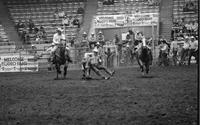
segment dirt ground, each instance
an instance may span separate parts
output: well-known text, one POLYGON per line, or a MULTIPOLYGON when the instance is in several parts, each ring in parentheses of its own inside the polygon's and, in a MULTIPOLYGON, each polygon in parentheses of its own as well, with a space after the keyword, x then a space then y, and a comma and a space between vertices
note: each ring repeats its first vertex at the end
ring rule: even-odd
POLYGON ((100 80, 98 76, 94 75, 92 76, 96 79, 87 81, 81 80, 81 71, 69 71, 67 80, 53 80, 56 74, 53 72, 23 73, 0 73, 0 103, 1 107, 0 112, 0 125, 196 125, 197 117, 197 65, 193 65, 189 66, 176 67, 172 66, 168 67, 155 67, 151 68, 151 74, 147 77, 143 77, 137 68, 125 68, 116 70, 116 75, 109 80, 100 80))

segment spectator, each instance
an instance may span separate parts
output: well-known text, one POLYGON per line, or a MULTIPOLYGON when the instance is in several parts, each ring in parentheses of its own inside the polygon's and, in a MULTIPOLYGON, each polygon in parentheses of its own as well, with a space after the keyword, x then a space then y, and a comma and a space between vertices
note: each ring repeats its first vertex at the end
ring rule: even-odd
POLYGON ((31 34, 35 26, 32 20, 33 19, 29 19, 29 31, 31 34))
POLYGON ((46 32, 43 26, 40 26, 40 30, 39 30, 42 34, 42 38, 45 39, 46 39, 46 32))
POLYGON ((109 48, 108 47, 107 52, 105 52, 106 57, 107 56, 106 60, 107 64, 107 67, 110 67, 108 68, 113 67, 113 62, 114 58, 113 60, 114 52, 111 52, 111 49, 109 48))
POLYGON ((177 41, 178 43, 177 38, 175 38, 174 41, 171 42, 170 51, 171 54, 172 52, 172 59, 175 66, 177 65, 177 60, 178 62, 177 56, 178 50, 178 46, 177 41))
POLYGON ((191 40, 189 44, 189 50, 188 54, 189 58, 188 59, 188 65, 190 65, 191 57, 194 56, 197 62, 196 62, 198 65, 198 51, 197 53, 198 47, 198 40, 195 40, 195 37, 193 36, 192 35, 191 40))
POLYGON ((197 34, 198 29, 198 25, 197 21, 194 21, 192 27, 192 32, 195 34, 197 34))
POLYGON ((84 14, 84 9, 81 7, 79 7, 77 11, 77 14, 84 14))
POLYGON ((113 5, 114 4, 114 0, 104 0, 103 3, 103 5, 113 5))
POLYGON ((58 12, 58 16, 59 18, 63 18, 65 16, 65 12, 64 12, 63 8, 59 11, 58 12))
POLYGON ((189 37, 187 36, 186 35, 185 40, 183 47, 181 51, 181 57, 180 64, 178 65, 182 65, 184 63, 185 59, 188 54, 189 46, 189 37))
POLYGON ((97 38, 97 40, 100 44, 101 46, 105 45, 105 41, 104 36, 102 32, 103 31, 99 31, 97 38))
POLYGON ((82 37, 81 43, 81 47, 89 47, 89 43, 88 39, 87 34, 86 32, 83 32, 82 37))
POLYGON ((70 37, 69 40, 70 45, 71 43, 71 47, 73 47, 75 42, 75 38, 74 37, 70 37))
POLYGON ((16 26, 17 31, 21 30, 20 29, 25 27, 24 23, 20 20, 19 21, 16 26))
POLYGON ((89 38, 89 45, 90 49, 94 49, 94 48, 96 44, 96 38, 94 33, 91 33, 91 36, 89 38))
POLYGON ((70 25, 70 21, 68 17, 66 16, 65 15, 63 21, 62 19, 62 24, 66 26, 69 26, 70 25))
POLYGON ((115 34, 115 36, 113 40, 114 44, 117 45, 120 43, 120 40, 117 34, 115 34))
POLYGON ((73 21, 73 25, 77 25, 78 27, 79 29, 80 27, 80 23, 78 17, 77 19, 77 15, 73 21))
POLYGON ((159 56, 161 60, 160 59, 159 66, 163 64, 165 65, 163 66, 168 66, 168 58, 167 57, 169 48, 167 44, 167 41, 165 40, 161 40, 160 51, 160 55, 159 56))
POLYGON ((54 13, 54 17, 55 19, 59 18, 58 11, 57 7, 54 13))

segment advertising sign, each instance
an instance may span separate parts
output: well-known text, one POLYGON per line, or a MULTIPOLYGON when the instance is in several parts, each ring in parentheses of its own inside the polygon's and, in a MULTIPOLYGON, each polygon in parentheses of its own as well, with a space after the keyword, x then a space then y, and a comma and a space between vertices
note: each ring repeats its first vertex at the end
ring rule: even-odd
POLYGON ((136 14, 129 14, 113 15, 99 15, 94 17, 94 24, 95 28, 115 28, 120 27, 137 26, 145 26, 156 25, 158 24, 158 20, 159 18, 158 13, 140 13, 136 14))
POLYGON ((22 55, 16 54, 14 55, 6 55, 0 56, 0 72, 34 72, 38 71, 38 62, 34 60, 34 56, 26 55, 22 55))

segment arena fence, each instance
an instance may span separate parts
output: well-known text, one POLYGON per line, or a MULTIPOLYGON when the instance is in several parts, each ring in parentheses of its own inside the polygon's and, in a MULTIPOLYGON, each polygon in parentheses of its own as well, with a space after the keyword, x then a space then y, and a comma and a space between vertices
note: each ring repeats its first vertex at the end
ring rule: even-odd
MULTIPOLYGON (((41 70, 47 70, 48 64, 48 59, 50 55, 49 53, 45 52, 45 51, 48 46, 46 46, 42 49, 31 49, 21 50, 15 51, 15 50, 4 53, 0 53, 0 72, 35 72, 41 70)), ((105 45, 102 50, 102 53, 103 65, 109 68, 111 68, 126 67, 137 66, 136 58, 134 56, 131 52, 131 49, 128 47, 123 47, 120 52, 118 50, 116 46, 117 45, 105 45), (108 48, 110 48, 110 53, 108 53, 108 48)), ((81 69, 81 62, 86 52, 90 52, 89 48, 71 48, 70 51, 70 55, 73 61, 73 63, 69 65, 69 69, 73 70, 77 69, 81 69)), ((158 55, 154 55, 155 58, 158 55)))

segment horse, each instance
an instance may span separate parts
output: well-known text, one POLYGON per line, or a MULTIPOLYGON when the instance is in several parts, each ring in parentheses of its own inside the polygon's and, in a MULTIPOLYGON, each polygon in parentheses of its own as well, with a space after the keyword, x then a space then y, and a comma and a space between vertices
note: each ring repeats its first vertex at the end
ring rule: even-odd
POLYGON ((72 61, 69 56, 69 50, 66 49, 66 46, 58 46, 58 47, 55 51, 53 59, 53 64, 55 64, 55 66, 57 73, 57 77, 54 79, 57 80, 59 79, 59 74, 63 74, 62 73, 60 69, 61 65, 64 65, 63 79, 66 79, 67 71, 69 63, 72 63, 72 61))
POLYGON ((143 74, 144 75, 149 73, 149 68, 152 62, 152 58, 151 51, 147 46, 142 46, 137 52, 136 54, 137 58, 136 57, 139 66, 140 66, 141 71, 143 74))

